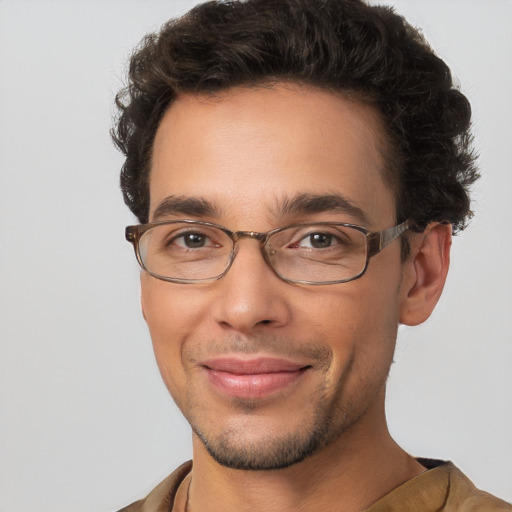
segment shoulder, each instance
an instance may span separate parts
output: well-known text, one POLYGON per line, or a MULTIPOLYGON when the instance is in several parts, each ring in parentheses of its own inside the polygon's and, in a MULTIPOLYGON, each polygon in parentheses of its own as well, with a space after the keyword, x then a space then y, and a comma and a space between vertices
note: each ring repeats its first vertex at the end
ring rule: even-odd
POLYGON ((444 461, 425 459, 417 459, 428 470, 401 485, 375 503, 367 512, 470 512, 512 512, 512 506, 504 501, 478 489, 453 463, 444 461))
POLYGON ((190 472, 192 467, 192 462, 188 461, 179 467, 159 484, 143 499, 137 501, 117 511, 120 512, 150 512, 164 510, 172 510, 172 507, 176 493, 181 483, 190 472))
POLYGON ((449 465, 449 489, 447 495, 446 511, 469 512, 512 512, 512 505, 486 492, 479 489, 456 467, 452 464, 449 465))

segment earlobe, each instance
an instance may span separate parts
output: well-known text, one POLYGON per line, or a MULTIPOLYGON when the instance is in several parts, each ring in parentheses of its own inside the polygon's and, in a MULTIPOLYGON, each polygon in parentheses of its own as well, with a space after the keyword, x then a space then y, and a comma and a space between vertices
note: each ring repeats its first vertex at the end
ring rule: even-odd
POLYGON ((408 261, 404 263, 404 276, 402 284, 403 298, 400 311, 400 323, 407 325, 418 325, 429 318, 441 295, 446 279, 449 266, 451 241, 452 236, 451 225, 447 224, 432 223, 428 225, 423 233, 415 234, 411 240, 411 252, 408 261))

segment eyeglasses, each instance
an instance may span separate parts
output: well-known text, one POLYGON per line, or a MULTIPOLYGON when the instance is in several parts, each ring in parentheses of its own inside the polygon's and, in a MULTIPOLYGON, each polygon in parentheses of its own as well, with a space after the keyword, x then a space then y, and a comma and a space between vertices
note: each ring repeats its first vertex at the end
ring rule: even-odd
POLYGON ((237 254, 237 242, 243 238, 252 238, 259 242, 263 257, 278 277, 287 282, 309 285, 320 285, 344 283, 361 277, 367 269, 369 260, 412 226, 411 222, 407 221, 379 232, 372 232, 360 226, 345 223, 325 222, 295 224, 263 233, 248 231, 232 231, 222 226, 207 222, 188 220, 177 220, 128 226, 125 233, 126 239, 133 244, 139 265, 152 276, 162 280, 177 283, 200 283, 218 280, 228 272, 237 254))

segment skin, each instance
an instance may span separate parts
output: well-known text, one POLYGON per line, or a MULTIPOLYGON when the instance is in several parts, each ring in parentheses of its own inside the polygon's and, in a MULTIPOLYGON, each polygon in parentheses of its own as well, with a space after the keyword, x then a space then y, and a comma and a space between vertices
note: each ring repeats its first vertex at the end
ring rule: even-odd
MULTIPOLYGON (((417 324, 428 318, 442 290, 449 262, 450 226, 432 224, 424 233, 411 235, 411 255, 405 263, 400 260, 400 241, 396 241, 372 259, 364 277, 344 284, 317 286, 293 285, 280 280, 266 264, 255 240, 243 239, 233 265, 225 277, 212 283, 186 285, 165 282, 141 273, 142 306, 163 380, 193 429, 194 466, 190 491, 191 510, 250 510, 285 511, 333 510, 354 511, 366 508, 395 487, 425 470, 397 446, 388 433, 384 410, 385 383, 392 360, 398 323, 417 324), (257 357, 281 357, 309 367, 295 382, 261 399, 234 398, 218 391, 206 374, 203 361, 220 357, 234 357, 245 360, 257 357), (311 455, 285 468, 263 471, 233 469, 218 463, 211 450, 267 464, 286 448, 306 445, 314 430, 320 441, 311 455)), ((394 196, 385 179, 381 120, 372 108, 324 91, 290 84, 263 88, 236 88, 213 97, 186 94, 174 102, 164 117, 155 139, 150 180, 150 220, 156 220, 155 211, 170 196, 201 198, 217 206, 216 213, 164 212, 157 220, 190 218, 218 223, 232 230, 265 231, 297 222, 334 221, 363 224, 354 212, 327 211, 311 214, 278 212, 282 201, 304 193, 341 194, 366 215, 364 227, 376 231, 396 225, 394 196)))

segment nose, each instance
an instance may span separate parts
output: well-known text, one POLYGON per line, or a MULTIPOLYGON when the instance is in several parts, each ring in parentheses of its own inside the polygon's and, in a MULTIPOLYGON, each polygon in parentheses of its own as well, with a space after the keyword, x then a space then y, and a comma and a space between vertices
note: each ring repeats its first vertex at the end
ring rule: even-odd
POLYGON ((225 329, 232 329, 243 334, 249 334, 255 331, 263 329, 267 330, 284 326, 290 321, 291 313, 289 298, 291 285, 278 278, 266 262, 258 246, 258 241, 254 239, 245 239, 238 243, 238 250, 230 269, 224 277, 216 282, 217 293, 213 308, 214 320, 225 329))

